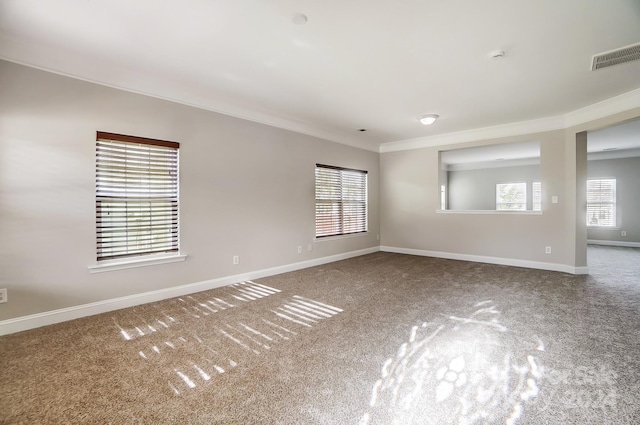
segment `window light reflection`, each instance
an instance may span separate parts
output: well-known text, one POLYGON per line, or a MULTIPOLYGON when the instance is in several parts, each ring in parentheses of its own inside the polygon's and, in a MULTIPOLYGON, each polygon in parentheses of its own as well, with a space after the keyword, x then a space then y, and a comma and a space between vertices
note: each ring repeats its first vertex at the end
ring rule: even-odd
POLYGON ((196 385, 195 384, 189 377, 180 371, 176 370, 175 369, 176 374, 182 379, 189 388, 195 388, 196 385))
POLYGON ((242 321, 221 320, 228 314, 224 311, 244 305, 231 301, 238 299, 244 302, 255 302, 282 292, 278 289, 246 280, 219 291, 223 294, 214 298, 205 292, 179 297, 164 303, 162 309, 141 314, 137 311, 129 318, 134 322, 124 327, 114 318, 119 335, 132 349, 132 353, 149 367, 165 368, 169 374, 167 384, 172 394, 179 395, 186 390, 215 381, 215 375, 224 374, 251 358, 301 335, 302 330, 308 331, 317 323, 329 319, 343 311, 337 307, 297 295, 287 297, 262 316, 242 315, 242 321), (200 322, 207 319, 212 326, 207 327, 213 331, 191 332, 190 320, 200 322), (176 329, 182 329, 185 333, 175 336, 176 329), (135 339, 142 339, 136 344, 130 344, 135 339), (185 364, 184 357, 189 359, 185 364))
POLYGON ((456 424, 499 423, 515 425, 525 413, 527 403, 538 397, 540 383, 544 370, 534 352, 544 352, 544 345, 541 340, 531 341, 531 347, 523 346, 523 339, 510 333, 505 325, 499 321, 500 313, 490 300, 475 303, 470 314, 451 315, 412 327, 407 341, 399 346, 396 354, 382 363, 380 378, 373 384, 369 400, 369 409, 361 416, 360 425, 382 422, 391 415, 393 424, 429 423, 456 424))

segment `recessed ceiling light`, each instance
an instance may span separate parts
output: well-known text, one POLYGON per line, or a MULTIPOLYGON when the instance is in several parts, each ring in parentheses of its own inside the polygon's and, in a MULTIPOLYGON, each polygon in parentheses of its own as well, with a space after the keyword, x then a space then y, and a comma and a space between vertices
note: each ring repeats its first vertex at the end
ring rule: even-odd
POLYGON ((306 24, 308 20, 307 16, 301 13, 295 13, 292 18, 292 22, 297 25, 302 25, 306 24))
POLYGON ((367 130, 363 128, 359 129, 356 131, 362 132, 366 132, 367 130))
POLYGON ((434 114, 424 114, 426 115, 419 116, 418 119, 423 125, 430 125, 434 123, 439 117, 438 115, 434 114))

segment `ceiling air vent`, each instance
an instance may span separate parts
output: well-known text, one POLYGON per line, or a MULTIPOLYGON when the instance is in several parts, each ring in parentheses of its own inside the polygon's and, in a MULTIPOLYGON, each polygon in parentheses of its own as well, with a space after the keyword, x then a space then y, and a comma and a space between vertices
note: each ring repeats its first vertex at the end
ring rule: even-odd
POLYGON ((591 70, 593 71, 599 69, 616 65, 640 59, 640 43, 638 43, 633 45, 595 55, 593 57, 591 70))

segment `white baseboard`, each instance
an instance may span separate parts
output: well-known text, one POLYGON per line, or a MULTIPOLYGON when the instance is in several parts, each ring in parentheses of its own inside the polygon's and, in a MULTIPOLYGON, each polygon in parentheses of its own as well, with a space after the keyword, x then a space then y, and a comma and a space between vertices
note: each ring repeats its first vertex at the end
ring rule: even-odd
POLYGON ((290 264, 241 274, 229 276, 153 291, 66 308, 36 314, 0 321, 0 335, 5 335, 84 317, 157 301, 195 293, 220 287, 243 281, 256 279, 306 268, 329 263, 380 251, 378 246, 369 248, 290 264))
POLYGON ((587 244, 594 245, 616 246, 623 247, 627 247, 640 248, 640 243, 638 242, 613 241, 603 240, 587 240, 587 244))
POLYGON ((562 272, 578 275, 588 274, 588 267, 576 267, 562 264, 541 262, 504 258, 481 256, 474 255, 422 250, 392 247, 386 246, 381 246, 380 251, 422 256, 459 260, 511 266, 546 270, 562 272))

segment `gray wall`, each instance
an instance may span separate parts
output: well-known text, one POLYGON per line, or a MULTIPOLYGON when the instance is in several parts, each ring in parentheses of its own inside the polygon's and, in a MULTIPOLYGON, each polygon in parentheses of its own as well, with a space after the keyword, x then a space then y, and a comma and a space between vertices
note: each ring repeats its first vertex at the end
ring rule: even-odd
MULTIPOLYGON (((562 130, 445 146, 449 149, 531 140, 541 140, 542 215, 440 213, 438 147, 433 147, 378 154, 215 113, 76 80, 2 61, 0 63, 0 288, 8 288, 10 302, 0 305, 0 320, 156 290, 378 246, 375 235, 380 232, 382 246, 551 263, 580 267, 586 265, 586 233, 584 199, 586 172, 586 147, 577 134, 640 117, 640 107, 562 130), (92 274, 86 268, 95 263, 95 134, 98 130, 181 142, 181 249, 189 256, 185 262, 92 274), (369 170, 369 234, 314 242, 314 163, 318 162, 369 170), (297 254, 297 246, 311 243, 314 251, 297 254), (240 255, 240 265, 232 266, 231 256, 240 255), (559 196, 559 204, 550 204, 551 195, 559 196), (544 246, 553 246, 553 254, 544 254, 544 246)), ((627 240, 638 237, 629 227, 627 240)), ((627 223, 627 213, 620 223, 627 223)))
POLYGON ((489 212, 480 213, 448 211, 440 213, 439 162, 439 150, 444 147, 429 147, 403 151, 381 153, 380 211, 381 219, 381 246, 422 251, 538 262, 572 267, 578 269, 586 266, 586 243, 587 239, 585 195, 586 191, 586 131, 595 130, 640 117, 640 108, 635 108, 561 130, 451 145, 446 145, 446 150, 531 140, 541 140, 540 179, 542 186, 542 214, 517 214, 489 212), (552 246, 552 254, 545 254, 545 246, 552 246), (551 203, 551 196, 558 196, 559 203, 551 203))
POLYGON ((640 242, 640 156, 631 158, 592 160, 587 162, 587 178, 616 178, 616 221, 617 225, 616 229, 594 228, 587 228, 588 240, 597 240, 631 242, 640 242), (627 232, 627 237, 620 236, 623 230, 627 232))
POLYGON ((573 264, 574 240, 565 238, 565 210, 567 203, 564 198, 566 193, 565 178, 565 133, 561 130, 550 132, 448 146, 447 150, 460 148, 539 139, 541 151, 540 177, 543 192, 542 214, 480 213, 458 212, 454 211, 438 212, 439 206, 439 147, 430 147, 405 151, 381 153, 381 245, 388 247, 521 260, 563 264, 573 264), (560 204, 551 204, 550 199, 552 195, 559 196, 560 204), (552 246, 552 254, 545 254, 545 246, 552 246))
POLYGON ((0 306, 0 320, 156 290, 378 246, 379 220, 379 154, 321 140, 308 136, 166 101, 105 87, 6 62, 0 62, 0 288, 9 288, 9 302, 0 306), (180 198, 181 248, 188 256, 184 262, 91 274, 86 267, 95 264, 95 140, 97 130, 180 142, 180 198), (314 242, 314 167, 316 162, 365 170, 369 171, 369 234, 314 242), (240 265, 232 265, 232 255, 240 255, 240 265), (299 245, 304 247, 303 255, 296 252, 299 245))
POLYGON ((448 171, 448 208, 452 210, 496 210, 496 183, 527 182, 527 209, 532 211, 532 181, 540 181, 540 168, 537 164, 527 166, 505 167, 469 170, 448 171))

